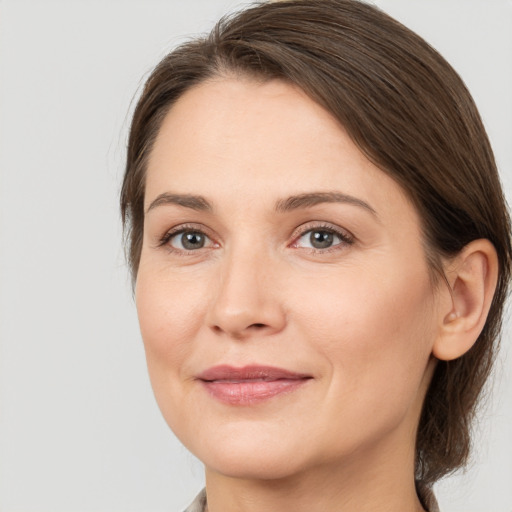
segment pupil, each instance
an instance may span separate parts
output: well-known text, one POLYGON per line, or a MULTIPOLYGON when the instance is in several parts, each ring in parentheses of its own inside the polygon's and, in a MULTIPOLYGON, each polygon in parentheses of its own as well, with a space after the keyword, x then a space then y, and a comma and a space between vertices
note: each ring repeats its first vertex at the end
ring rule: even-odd
POLYGON ((315 248, 320 249, 327 248, 331 246, 333 242, 333 233, 325 231, 315 231, 311 233, 310 238, 311 245, 315 248))
POLYGON ((186 233, 182 235, 182 244, 185 249, 195 249, 202 248, 205 243, 205 238, 201 233, 193 232, 191 233, 186 233))

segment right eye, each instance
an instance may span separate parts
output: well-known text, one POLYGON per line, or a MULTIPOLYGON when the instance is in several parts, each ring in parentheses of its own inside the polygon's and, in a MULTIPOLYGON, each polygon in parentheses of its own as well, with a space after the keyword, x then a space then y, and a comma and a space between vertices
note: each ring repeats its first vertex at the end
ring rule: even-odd
POLYGON ((194 230, 181 230, 181 231, 168 234, 164 242, 171 246, 174 249, 184 251, 192 251, 208 247, 212 247, 214 244, 212 240, 206 235, 200 231, 194 230))

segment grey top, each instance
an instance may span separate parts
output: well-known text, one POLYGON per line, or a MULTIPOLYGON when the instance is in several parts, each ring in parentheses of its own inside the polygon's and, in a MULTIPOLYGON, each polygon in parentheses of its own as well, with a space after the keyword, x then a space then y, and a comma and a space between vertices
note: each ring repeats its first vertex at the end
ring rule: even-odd
POLYGON ((206 512, 206 491, 204 488, 197 496, 194 500, 184 512, 206 512))
MULTIPOLYGON (((421 488, 421 486, 419 486, 420 497, 423 505, 427 508, 428 512, 440 512, 436 499, 433 493, 430 489, 421 488)), ((204 488, 191 504, 184 512, 207 512, 206 502, 206 492, 204 488)))

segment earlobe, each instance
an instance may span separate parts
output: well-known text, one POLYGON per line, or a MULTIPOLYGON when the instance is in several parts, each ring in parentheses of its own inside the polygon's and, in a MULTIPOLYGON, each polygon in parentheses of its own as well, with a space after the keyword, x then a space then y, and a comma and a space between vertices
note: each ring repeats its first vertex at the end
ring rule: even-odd
POLYGON ((451 288, 449 291, 451 296, 450 306, 441 312, 441 319, 438 334, 433 347, 433 355, 440 360, 452 360, 461 356, 469 350, 477 340, 485 324, 496 286, 498 273, 498 261, 495 248, 489 240, 483 239, 471 241, 452 261, 447 272, 448 281, 451 288))

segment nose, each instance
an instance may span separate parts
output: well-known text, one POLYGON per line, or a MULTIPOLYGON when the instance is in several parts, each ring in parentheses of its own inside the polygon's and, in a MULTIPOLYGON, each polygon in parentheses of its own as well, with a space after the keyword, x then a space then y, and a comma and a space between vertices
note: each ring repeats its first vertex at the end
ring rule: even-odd
POLYGON ((269 258, 250 251, 233 252, 224 262, 216 280, 216 288, 213 292, 207 319, 210 328, 218 334, 225 335, 235 339, 245 339, 255 336, 260 336, 278 333, 283 329, 286 323, 286 315, 282 304, 279 298, 279 279, 275 263, 269 258))

